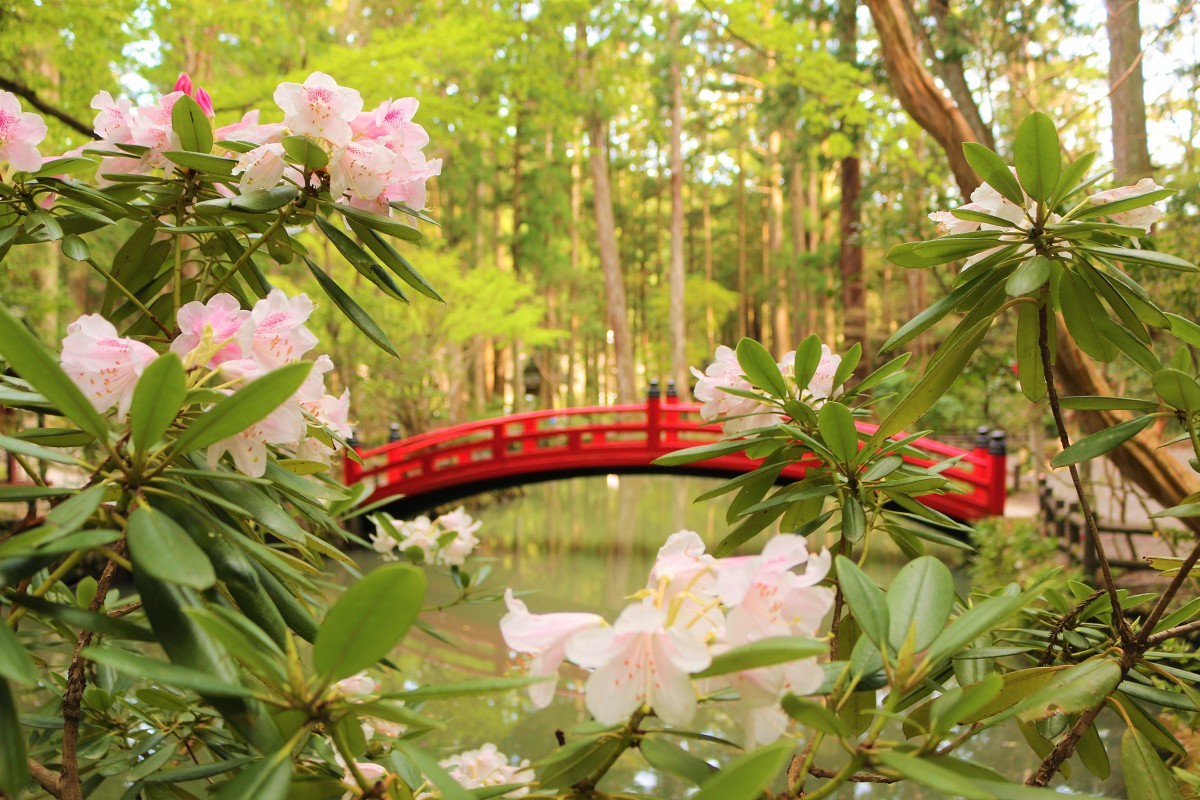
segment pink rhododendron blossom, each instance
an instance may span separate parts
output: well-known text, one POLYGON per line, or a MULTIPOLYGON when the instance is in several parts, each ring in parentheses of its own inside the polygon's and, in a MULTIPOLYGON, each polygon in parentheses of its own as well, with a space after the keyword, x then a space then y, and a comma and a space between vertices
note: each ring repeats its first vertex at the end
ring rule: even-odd
POLYGON ((243 194, 253 191, 273 188, 279 184, 288 166, 284 159, 285 152, 282 144, 270 143, 260 146, 241 155, 232 170, 233 175, 242 175, 239 184, 239 191, 243 194))
POLYGON ((363 100, 357 90, 341 87, 331 76, 315 71, 301 84, 286 82, 279 85, 274 94, 274 100, 284 112, 284 125, 295 135, 309 135, 326 139, 336 146, 343 146, 350 141, 352 134, 350 124, 363 108, 363 100))
MULTIPOLYGON (((833 353, 827 345, 821 344, 821 354, 817 367, 807 386, 802 388, 801 397, 805 399, 815 408, 819 408, 834 392, 833 382, 842 360, 841 356, 833 353)), ((795 351, 788 351, 778 365, 785 377, 794 380, 795 364, 795 351)))
POLYGON ((687 631, 694 637, 703 638, 723 625, 723 616, 717 605, 717 559, 705 553, 705 545, 698 533, 688 530, 681 530, 671 535, 658 553, 647 582, 647 591, 654 605, 666 612, 669 624, 687 631))
POLYGON ((338 199, 349 190, 353 198, 366 199, 378 197, 388 183, 392 173, 395 157, 389 149, 373 141, 354 141, 333 151, 329 165, 331 195, 338 199))
MULTIPOLYGON (((487 743, 478 749, 466 751, 439 762, 440 766, 448 771, 451 777, 466 789, 470 789, 532 782, 535 776, 534 772, 529 766, 529 760, 522 760, 518 766, 511 765, 507 756, 499 751, 495 744, 487 743)), ((501 797, 517 798, 526 796, 529 790, 525 786, 501 795, 501 797)))
MULTIPOLYGON (((362 790, 352 770, 338 752, 335 756, 335 761, 344 771, 341 781, 351 789, 343 794, 341 800, 350 800, 354 797, 361 796, 362 790)), ((386 768, 371 762, 355 762, 354 767, 357 771, 368 783, 373 784, 385 780, 388 775, 386 768)))
POLYGON ((706 421, 724 419, 723 426, 724 433, 731 434, 776 423, 783 419, 778 415, 770 412, 770 408, 759 401, 725 392, 725 388, 750 391, 754 388, 744 377, 735 352, 727 346, 719 345, 716 350, 713 363, 702 373, 693 367, 690 372, 697 378, 694 396, 702 402, 701 417, 706 421))
POLYGON ((761 555, 727 560, 718 577, 718 591, 721 601, 731 608, 727 621, 727 631, 754 629, 764 638, 771 636, 810 635, 816 631, 833 602, 833 590, 816 585, 828 574, 832 556, 825 550, 815 555, 808 552, 804 538, 791 534, 779 534, 769 540, 761 555), (805 572, 799 575, 791 570, 805 564, 805 572))
MULTIPOLYGON (((215 469, 221 458, 226 452, 230 454, 238 470, 253 477, 261 477, 266 471, 268 445, 295 445, 301 442, 307 434, 307 427, 300 405, 292 399, 284 402, 262 419, 235 435, 211 445, 206 452, 210 468, 215 469)), ((247 382, 258 378, 267 371, 255 359, 234 359, 221 363, 220 368, 223 377, 229 380, 247 382)))
POLYGON ((557 683, 558 670, 565 657, 568 640, 579 632, 604 625, 603 619, 599 615, 584 613, 567 613, 531 614, 524 602, 515 598, 510 588, 506 589, 504 597, 509 612, 500 620, 500 630, 507 646, 515 652, 531 656, 528 666, 528 674, 533 677, 552 677, 556 680, 531 685, 528 690, 535 707, 544 708, 551 703, 557 683))
POLYGON ((254 359, 266 369, 272 369, 297 361, 317 344, 317 337, 304 326, 315 307, 305 293, 289 299, 280 289, 273 289, 267 298, 257 301, 251 313, 251 322, 254 327, 252 350, 254 359))
POLYGON ((127 142, 131 140, 134 114, 130 101, 123 98, 115 100, 108 91, 101 91, 92 99, 90 107, 98 111, 93 123, 96 134, 103 140, 117 142, 127 142))
POLYGON ((567 641, 566 650, 568 658, 583 667, 594 670, 586 684, 586 706, 596 720, 604 724, 615 724, 626 719, 639 708, 651 707, 661 719, 673 725, 687 725, 695 714, 697 699, 689 674, 705 669, 711 662, 711 655, 704 644, 687 633, 666 625, 666 614, 661 610, 645 603, 627 606, 612 628, 581 631, 567 641))
POLYGON ((393 739, 397 738, 407 730, 407 726, 401 723, 397 723, 375 717, 364 717, 359 719, 364 738, 368 741, 377 736, 393 739))
POLYGON ((208 356, 204 364, 214 366, 230 360, 242 358, 242 345, 247 343, 249 330, 246 324, 251 312, 242 309, 237 299, 229 294, 221 292, 205 303, 193 301, 181 307, 176 317, 181 333, 171 344, 170 350, 184 359, 204 343, 210 348, 220 348, 208 356))
POLYGON ((120 338, 113 324, 98 314, 83 315, 67 327, 68 334, 62 343, 61 366, 97 410, 102 413, 116 405, 118 420, 124 420, 130 406, 137 381, 144 370, 158 355, 153 349, 141 342, 127 338, 120 338))
POLYGON ((331 688, 334 693, 352 701, 359 702, 372 695, 379 690, 379 684, 364 670, 333 684, 331 688))
POLYGON ((0 91, 0 161, 7 161, 13 169, 24 171, 37 171, 42 165, 42 158, 37 146, 46 136, 47 128, 42 118, 34 113, 22 111, 19 100, 12 92, 0 91))
MULTIPOLYGON (((1099 192, 1090 196, 1087 201, 1095 206, 1141 196, 1164 188, 1149 178, 1143 178, 1136 184, 1099 192)), ((1161 216, 1163 212, 1155 203, 1141 207, 1108 215, 1116 224, 1143 228, 1148 234, 1153 225, 1161 216)))
POLYGON ((217 140, 240 141, 261 144, 279 143, 287 134, 287 128, 282 123, 259 124, 260 111, 256 109, 245 113, 239 122, 216 129, 215 136, 217 140))

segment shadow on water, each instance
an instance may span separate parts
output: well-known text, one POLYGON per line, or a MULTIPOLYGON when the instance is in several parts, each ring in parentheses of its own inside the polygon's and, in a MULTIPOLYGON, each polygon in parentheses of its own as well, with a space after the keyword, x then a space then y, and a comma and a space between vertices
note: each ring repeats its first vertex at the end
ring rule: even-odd
MULTIPOLYGON (((712 547, 731 529, 724 519, 729 497, 697 504, 692 499, 720 482, 710 478, 679 476, 611 476, 582 478, 532 485, 500 502, 485 498, 467 503, 468 510, 482 521, 481 546, 467 568, 488 564, 493 568, 484 590, 499 595, 507 586, 523 593, 532 612, 589 611, 614 619, 630 595, 643 587, 658 548, 667 535, 684 527, 698 532, 712 547)), ((431 703, 424 711, 447 725, 425 740, 440 757, 491 740, 505 753, 536 761, 556 749, 556 731, 569 732, 588 717, 583 702, 584 673, 567 665, 550 708, 535 710, 523 691, 431 703)), ((380 676, 386 689, 414 688, 428 682, 463 680, 519 674, 497 630, 503 601, 463 605, 424 616, 454 642, 452 646, 415 631, 393 657, 401 671, 380 676)), ((997 769, 1010 778, 1021 777, 1038 762, 1011 724, 984 733, 959 755, 997 769)), ((689 786, 674 777, 653 772, 635 750, 626 753, 601 788, 647 793, 666 798, 686 797, 689 786)), ((858 785, 844 789, 843 797, 919 798, 940 796, 916 785, 858 785)), ((906 561, 889 543, 874 547, 866 569, 885 587, 906 561)), ((723 711, 710 707, 701 711, 691 728, 738 742, 740 729, 723 711)), ((1071 784, 1078 790, 1121 797, 1118 773, 1101 785, 1076 762, 1071 784)), ((737 751, 705 742, 673 738, 673 742, 716 764, 729 759, 737 751)), ((446 604, 456 595, 450 579, 433 571, 428 606, 446 604)), ((945 547, 934 553, 954 569, 960 593, 966 591, 965 561, 959 552, 945 547)), ((839 767, 839 750, 830 748, 817 763, 839 767)), ((364 553, 359 560, 366 571, 375 566, 374 554, 364 553)), ((810 548, 820 548, 819 534, 810 539, 810 548)), ((810 779, 809 790, 820 783, 810 779)))

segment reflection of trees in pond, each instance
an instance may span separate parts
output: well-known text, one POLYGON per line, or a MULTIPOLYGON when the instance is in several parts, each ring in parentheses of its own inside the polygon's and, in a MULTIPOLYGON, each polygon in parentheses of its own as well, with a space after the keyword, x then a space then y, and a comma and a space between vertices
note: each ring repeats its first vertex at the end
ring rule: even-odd
MULTIPOLYGON (((484 543, 468 568, 476 569, 484 558, 494 567, 485 589, 498 594, 506 587, 532 592, 524 597, 532 612, 589 611, 614 619, 632 593, 643 587, 656 551, 668 534, 683 527, 698 531, 711 546, 730 530, 724 519, 728 497, 696 505, 692 499, 718 483, 710 478, 621 476, 615 484, 601 476, 528 486, 517 500, 469 509, 485 523, 478 536, 484 543)), ((424 712, 448 725, 427 739, 433 750, 445 755, 492 740, 505 753, 535 760, 556 749, 555 731, 567 733, 588 718, 583 702, 584 673, 567 664, 553 704, 548 709, 534 710, 524 691, 430 703, 424 712)), ((455 639, 452 646, 415 631, 393 657, 400 669, 399 675, 381 675, 387 689, 518 673, 499 634, 498 622, 505 610, 502 602, 455 606, 431 621, 455 639)), ((981 734, 961 755, 1017 779, 1038 763, 1013 724, 981 734)), ((677 778, 653 773, 638 752, 629 750, 604 782, 604 789, 646 792, 665 798, 684 798, 688 786, 677 778)), ((1119 759, 1115 736, 1104 733, 1112 754, 1114 776, 1104 783, 1091 779, 1075 758, 1072 782, 1074 790, 1120 796, 1119 759)), ((891 800, 940 797, 917 786, 859 784, 838 796, 891 800)), ((739 742, 741 731, 717 708, 702 709, 694 729, 739 742)), ((889 547, 873 545, 869 572, 886 587, 903 562, 889 547)), ((737 754, 730 748, 672 737, 670 741, 714 762, 737 754)), ((433 571, 428 605, 439 605, 455 597, 451 581, 433 571)), ((837 748, 820 751, 821 765, 837 769, 844 754, 837 748)), ((948 549, 937 554, 956 566, 963 560, 948 549)), ((1102 731, 1120 728, 1101 716, 1102 731)), ((898 726, 886 736, 902 742, 898 726)), ((809 790, 821 784, 812 778, 809 790)))

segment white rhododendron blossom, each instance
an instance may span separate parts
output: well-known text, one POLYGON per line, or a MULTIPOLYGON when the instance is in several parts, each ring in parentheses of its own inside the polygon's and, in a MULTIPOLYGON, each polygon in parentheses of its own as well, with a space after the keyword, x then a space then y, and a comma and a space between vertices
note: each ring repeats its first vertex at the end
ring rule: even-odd
POLYGON ((127 415, 138 379, 157 353, 146 344, 132 339, 120 337, 113 324, 98 314, 83 315, 68 326, 61 353, 61 363, 64 370, 81 390, 97 411, 102 413, 116 405, 118 420, 123 421, 127 415))
POLYGON ((388 777, 387 768, 371 762, 355 762, 352 769, 346 763, 339 752, 334 755, 335 763, 343 769, 342 781, 348 789, 342 796, 342 800, 348 800, 362 795, 362 790, 354 774, 355 769, 370 785, 384 780, 388 777))
POLYGON ((379 684, 364 670, 333 684, 331 690, 336 694, 354 702, 362 702, 379 690, 379 684))
MULTIPOLYGON (((237 298, 221 292, 205 302, 195 301, 183 305, 175 315, 180 331, 169 347, 198 380, 227 396, 279 367, 297 361, 317 344, 317 338, 303 325, 314 307, 305 295, 289 298, 279 290, 273 290, 269 297, 258 302, 253 310, 241 309, 237 298)), ((350 434, 348 390, 337 396, 327 394, 324 376, 334 367, 324 354, 313 361, 308 377, 293 396, 247 428, 208 447, 208 464, 214 468, 227 453, 238 470, 257 478, 265 473, 270 446, 286 447, 292 455, 326 463, 336 449, 308 435, 310 422, 344 438, 350 434)), ((116 405, 118 421, 123 421, 133 400, 138 379, 159 353, 141 341, 120 337, 114 325, 99 315, 84 315, 70 325, 62 349, 62 367, 101 414, 116 405)))
MULTIPOLYGON (((586 685, 586 704, 594 719, 604 724, 618 724, 638 710, 650 711, 672 725, 687 725, 693 718, 700 694, 731 688, 739 695, 731 714, 743 723, 747 742, 763 744, 783 735, 789 723, 779 704, 786 694, 812 694, 824 679, 815 657, 704 680, 699 691, 693 675, 709 667, 714 657, 735 647, 775 637, 814 636, 832 605, 833 590, 819 585, 830 571, 830 553, 809 554, 802 536, 777 535, 758 556, 717 559, 706 553, 699 534, 685 530, 672 534, 659 552, 645 588, 609 628, 595 615, 575 613, 533 614, 507 590, 508 613, 500 622, 501 633, 510 650, 527 657, 530 676, 555 676, 563 658, 591 672, 586 685)), ((540 708, 552 698, 554 684, 538 685, 530 693, 540 708)))
POLYGON ((715 353, 714 360, 703 373, 692 367, 691 372, 697 379, 694 396, 703 403, 700 416, 706 421, 724 420, 722 427, 725 433, 730 434, 774 424, 783 420, 781 416, 771 412, 769 407, 755 400, 726 392, 726 388, 749 391, 754 388, 744 377, 735 352, 725 345, 719 345, 715 353))
MULTIPOLYGON (((465 789, 471 789, 533 782, 535 775, 528 760, 523 760, 518 764, 512 765, 508 756, 498 750, 494 743, 486 743, 482 747, 451 756, 439 762, 440 766, 465 789)), ((529 791, 525 786, 499 796, 511 798, 525 797, 529 791)))
MULTIPOLYGON (((807 385, 801 389, 800 399, 808 401, 813 408, 818 408, 834 395, 834 380, 843 357, 833 353, 827 345, 822 344, 820 359, 812 377, 807 385)), ((795 351, 790 351, 783 356, 778 365, 782 374, 789 380, 794 380, 795 364, 795 351)))
POLYGON ((403 554, 421 563, 448 566, 461 566, 479 544, 479 539, 474 535, 483 523, 475 520, 460 507, 433 520, 423 514, 410 521, 399 521, 386 514, 377 514, 374 518, 376 531, 371 538, 372 548, 387 560, 396 560, 403 554))
MULTIPOLYGON (((1094 194, 1088 198, 1088 202, 1096 206, 1141 196, 1164 188, 1149 178, 1144 178, 1134 185, 1116 188, 1094 194)), ((1147 234, 1162 215, 1162 210, 1154 203, 1145 206, 1108 215, 1116 224, 1143 228, 1147 234)))
POLYGON ((274 92, 274 101, 284 112, 283 124, 295 135, 306 135, 325 139, 336 145, 343 145, 349 141, 352 133, 350 124, 363 108, 363 101, 359 91, 345 87, 340 87, 332 76, 319 72, 314 72, 302 84, 287 82, 280 84, 274 92))
POLYGON ((232 169, 233 175, 241 175, 239 189, 242 194, 256 190, 273 188, 279 183, 287 169, 287 165, 284 159, 285 152, 282 144, 268 143, 259 146, 241 155, 236 165, 232 169))

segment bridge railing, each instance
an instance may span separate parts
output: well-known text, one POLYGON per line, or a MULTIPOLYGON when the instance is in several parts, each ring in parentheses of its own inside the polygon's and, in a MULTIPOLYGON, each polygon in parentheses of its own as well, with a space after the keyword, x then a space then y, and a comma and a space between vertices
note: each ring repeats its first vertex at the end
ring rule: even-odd
MULTIPOLYGON (((536 411, 467 423, 433 431, 358 452, 363 464, 344 460, 344 478, 348 484, 363 481, 373 485, 375 497, 402 493, 411 496, 458 483, 484 482, 512 475, 586 467, 596 469, 609 465, 616 469, 650 465, 654 458, 688 447, 721 439, 720 426, 706 424, 699 418, 699 405, 681 403, 669 397, 664 399, 653 394, 643 403, 536 411)), ((965 493, 937 505, 960 506, 970 518, 1003 513, 1005 494, 1005 462, 1003 433, 996 437, 978 436, 974 450, 968 451, 930 439, 921 439, 913 446, 930 457, 907 460, 927 467, 951 457, 960 457, 960 462, 942 473, 962 487, 965 493)), ((691 468, 725 474, 753 469, 758 464, 740 452, 696 464, 691 468)), ((785 469, 784 477, 799 479, 808 464, 801 462, 785 469)), ((860 422, 858 428, 869 435, 877 428, 860 422)))

